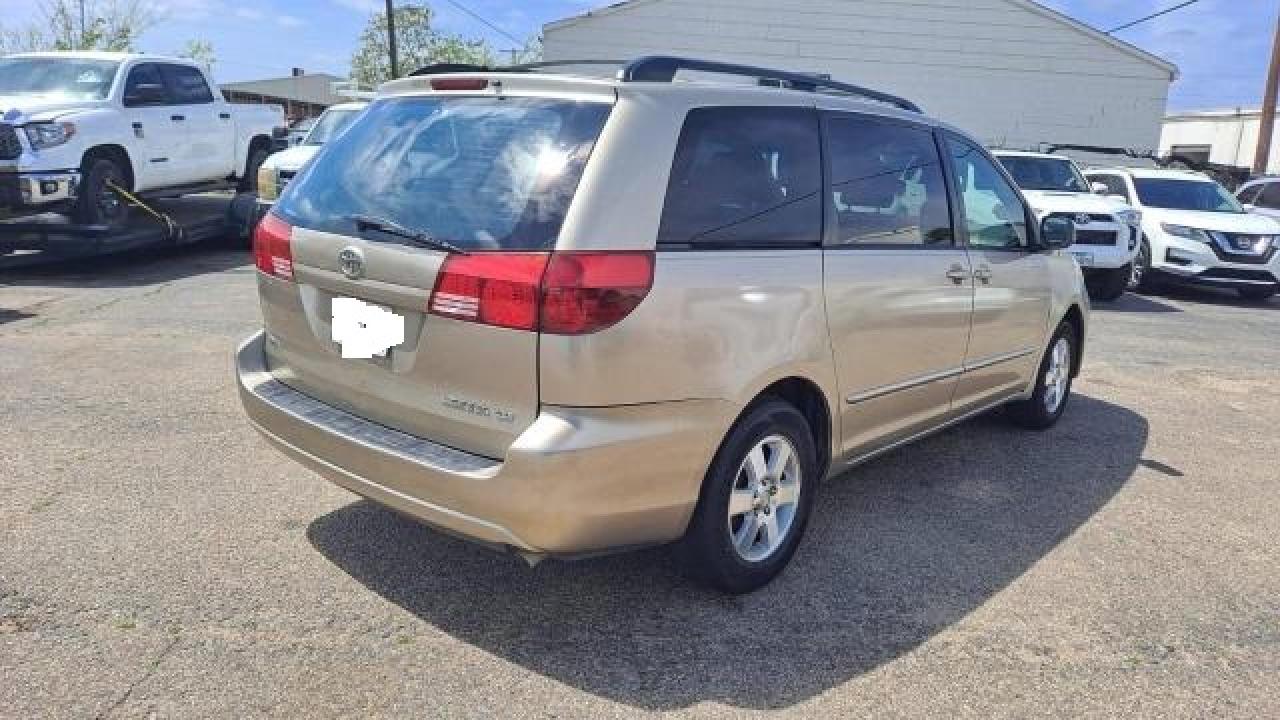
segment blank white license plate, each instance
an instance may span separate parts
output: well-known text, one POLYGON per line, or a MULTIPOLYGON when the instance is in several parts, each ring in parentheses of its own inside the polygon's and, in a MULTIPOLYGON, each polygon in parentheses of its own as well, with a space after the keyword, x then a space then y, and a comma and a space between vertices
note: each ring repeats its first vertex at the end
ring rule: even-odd
POLYGON ((1072 254, 1076 259, 1078 264, 1082 267, 1089 267, 1094 265, 1094 257, 1092 253, 1073 252, 1072 254))
POLYGON ((353 298, 337 297, 331 301, 332 323, 332 339, 341 346, 341 357, 351 359, 370 359, 375 356, 386 356, 388 350, 404 342, 405 336, 405 318, 386 308, 353 298))

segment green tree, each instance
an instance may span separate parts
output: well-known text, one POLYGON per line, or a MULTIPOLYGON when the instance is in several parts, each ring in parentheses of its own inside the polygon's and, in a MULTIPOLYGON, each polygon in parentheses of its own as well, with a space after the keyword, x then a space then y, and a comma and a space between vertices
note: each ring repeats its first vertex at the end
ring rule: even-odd
POLYGON ((205 69, 206 73, 212 74, 213 68, 217 61, 213 46, 208 40, 192 39, 187 42, 184 48, 179 54, 180 57, 191 59, 205 69))
MULTIPOLYGON (((433 12, 427 5, 407 4, 394 9, 399 69, 402 76, 428 64, 444 62, 492 65, 496 62, 494 53, 484 40, 468 38, 435 30, 432 26, 433 12)), ((380 12, 373 15, 360 37, 357 49, 351 59, 351 79, 363 87, 375 87, 391 78, 386 13, 380 12)))
POLYGON ((0 53, 33 50, 77 50, 132 51, 139 37, 159 21, 160 15, 153 0, 84 0, 82 13, 80 0, 39 0, 38 5, 39 20, 24 28, 0 27, 0 53))

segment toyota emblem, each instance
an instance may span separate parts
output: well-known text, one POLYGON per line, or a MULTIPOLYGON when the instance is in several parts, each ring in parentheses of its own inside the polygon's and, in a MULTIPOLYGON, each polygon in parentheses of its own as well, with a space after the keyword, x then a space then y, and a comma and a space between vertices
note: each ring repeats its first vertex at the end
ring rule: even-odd
POLYGON ((365 264, 363 252, 358 248, 353 246, 342 249, 338 254, 338 260, 339 268, 346 278, 354 280, 363 277, 365 270, 365 264))
POLYGON ((1090 215, 1084 213, 1080 213, 1075 215, 1074 220, 1075 224, 1080 225, 1086 225, 1090 223, 1091 219, 1090 215))

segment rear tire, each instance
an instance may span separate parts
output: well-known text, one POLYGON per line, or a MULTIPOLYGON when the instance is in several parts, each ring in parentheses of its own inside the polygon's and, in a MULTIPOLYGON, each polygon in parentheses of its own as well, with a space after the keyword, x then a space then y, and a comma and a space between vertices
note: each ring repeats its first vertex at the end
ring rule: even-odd
POLYGON ((128 224, 129 205, 126 199, 110 188, 111 184, 121 187, 127 187, 126 174, 115 160, 105 157, 91 156, 84 162, 77 199, 72 208, 71 217, 75 223, 90 225, 104 225, 114 230, 121 229, 128 224))
POLYGON ((738 594, 754 591, 772 581, 786 566, 798 546, 808 522, 818 481, 817 453, 809 423, 795 407, 778 399, 767 399, 753 407, 729 431, 707 473, 690 526, 676 549, 687 574, 725 593, 738 594))
POLYGON ((1278 293, 1277 288, 1273 287, 1243 287, 1237 289, 1238 294, 1245 300, 1253 302, 1265 302, 1278 293))
POLYGON ((1102 271, 1097 271, 1095 275, 1087 285, 1089 293, 1092 299, 1108 302, 1115 301, 1124 295, 1129 285, 1133 272, 1133 265, 1131 263, 1119 268, 1102 271))
POLYGON ((1050 341, 1037 373, 1035 388, 1030 398, 1007 405, 1007 415, 1016 424, 1032 430, 1045 430, 1055 425, 1067 407, 1073 383, 1072 371, 1078 341, 1075 329, 1071 323, 1064 321, 1059 326, 1050 341))

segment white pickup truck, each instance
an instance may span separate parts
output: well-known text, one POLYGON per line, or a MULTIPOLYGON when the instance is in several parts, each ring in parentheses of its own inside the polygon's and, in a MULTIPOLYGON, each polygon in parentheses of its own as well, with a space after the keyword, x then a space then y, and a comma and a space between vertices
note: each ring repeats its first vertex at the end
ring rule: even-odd
POLYGON ((277 106, 227 104, 201 67, 187 60, 148 55, 92 52, 25 53, 0 57, 0 217, 50 212, 66 212, 78 223, 119 227, 125 224, 130 204, 110 186, 121 187, 132 193, 147 192, 178 195, 220 183, 238 183, 241 190, 253 190, 258 168, 271 150, 274 129, 284 125, 282 110, 277 106))

